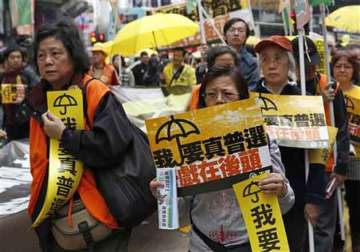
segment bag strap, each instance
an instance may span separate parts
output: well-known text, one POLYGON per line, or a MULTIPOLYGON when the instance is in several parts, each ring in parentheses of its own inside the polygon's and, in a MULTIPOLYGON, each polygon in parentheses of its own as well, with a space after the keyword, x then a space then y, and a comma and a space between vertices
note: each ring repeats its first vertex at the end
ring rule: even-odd
POLYGON ((175 79, 178 79, 184 68, 184 65, 183 65, 178 69, 177 70, 173 75, 171 80, 169 84, 169 88, 170 87, 175 79))
POLYGON ((87 102, 86 98, 87 92, 87 88, 88 86, 92 80, 97 79, 93 77, 93 78, 90 79, 85 82, 85 84, 84 84, 80 87, 82 91, 83 95, 83 109, 86 122, 86 124, 90 127, 91 127, 90 120, 88 116, 87 109, 87 102))
POLYGON ((223 245, 219 243, 214 241, 209 238, 199 230, 197 226, 194 223, 192 219, 191 215, 190 213, 190 217, 192 228, 192 229, 198 236, 209 248, 215 252, 227 252, 227 248, 223 245))
POLYGON ((83 237, 84 240, 86 244, 87 251, 92 252, 94 247, 94 241, 92 235, 90 231, 90 228, 87 222, 88 221, 84 221, 78 224, 78 228, 83 237))

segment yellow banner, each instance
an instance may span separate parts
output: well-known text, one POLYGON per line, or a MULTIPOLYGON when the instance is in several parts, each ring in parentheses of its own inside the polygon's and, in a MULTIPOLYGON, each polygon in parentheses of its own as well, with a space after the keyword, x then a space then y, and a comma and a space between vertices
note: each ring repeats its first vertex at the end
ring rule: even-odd
POLYGON ((259 93, 251 93, 251 97, 256 97, 258 104, 261 108, 266 126, 266 130, 270 137, 277 140, 278 144, 282 146, 313 149, 324 148, 328 148, 328 135, 324 109, 323 104, 322 97, 318 96, 279 95, 259 93))
MULTIPOLYGON (((226 1, 206 0, 202 2, 202 6, 206 11, 210 17, 216 17, 221 15, 225 15, 238 10, 246 7, 241 5, 246 1, 240 0, 226 1)), ((191 13, 187 13, 186 3, 179 3, 181 4, 176 4, 164 6, 153 10, 154 13, 169 13, 180 14, 189 18, 194 21, 199 19, 198 15, 197 8, 192 9, 191 13)))
POLYGON ((2 103, 5 104, 11 104, 15 103, 15 102, 17 98, 17 85, 15 84, 1 84, 1 95, 2 103))
POLYGON ((268 176, 268 174, 261 174, 261 175, 249 178, 249 179, 234 185, 233 186, 242 214, 247 230, 252 250, 253 251, 263 252, 268 251, 290 251, 284 226, 281 211, 277 197, 274 195, 266 195, 262 192, 260 190, 257 185, 259 181, 268 176))
POLYGON ((17 97, 19 92, 25 92, 25 86, 22 82, 20 75, 17 75, 16 79, 16 83, 7 83, 1 84, 1 98, 2 104, 11 104, 16 103, 17 97))
POLYGON ((309 150, 309 162, 313 164, 321 164, 326 165, 328 161, 330 158, 331 153, 333 153, 333 147, 336 140, 336 137, 338 129, 334 127, 328 127, 329 141, 329 148, 319 149, 313 149, 309 150))
POLYGON ((345 102, 347 111, 348 119, 348 128, 350 135, 352 143, 353 142, 356 144, 360 144, 360 87, 355 87, 350 90, 351 91, 344 92, 345 96, 345 102))
MULTIPOLYGON (((59 140, 55 139, 50 139, 49 161, 48 180, 46 196, 42 209, 36 219, 32 226, 35 227, 61 207, 73 196, 80 182, 83 171, 83 165, 81 161, 77 160, 62 147, 59 140)), ((63 121, 67 128, 76 129, 84 129, 83 102, 82 91, 78 88, 65 91, 55 91, 47 92, 47 96, 48 110, 63 121)))
POLYGON ((271 163, 266 135, 263 126, 263 119, 259 108, 253 98, 232 103, 169 116, 146 120, 146 126, 154 160, 157 168, 175 167, 177 180, 178 192, 180 196, 227 188, 247 176, 243 174, 263 169, 270 169, 271 163))

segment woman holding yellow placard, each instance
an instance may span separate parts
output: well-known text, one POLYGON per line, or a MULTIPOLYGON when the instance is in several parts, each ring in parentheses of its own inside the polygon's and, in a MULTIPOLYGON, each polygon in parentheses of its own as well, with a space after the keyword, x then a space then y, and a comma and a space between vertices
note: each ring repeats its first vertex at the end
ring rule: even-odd
MULTIPOLYGON (((248 252, 252 251, 250 246, 248 234, 239 207, 233 188, 218 191, 199 194, 194 196, 191 201, 191 209, 190 213, 192 222, 192 230, 190 238, 189 251, 193 252, 214 251, 248 252)), ((199 97, 199 108, 214 106, 249 98, 248 88, 240 73, 234 68, 228 66, 222 67, 215 66, 208 71, 203 80, 201 85, 199 97)), ((294 194, 284 174, 284 168, 282 164, 279 150, 276 144, 271 140, 269 145, 272 164, 274 173, 270 173, 268 177, 260 181, 258 185, 260 190, 267 194, 274 194, 278 196, 282 211, 285 212, 289 210, 294 202, 294 194)), ((150 184, 153 194, 157 196, 157 188, 163 186, 154 179, 150 184)))
MULTIPOLYGON (((351 233, 352 247, 353 251, 360 251, 360 229, 359 225, 360 221, 360 204, 359 200, 360 188, 360 179, 359 175, 360 161, 360 144, 354 142, 350 149, 352 156, 349 164, 347 178, 345 182, 346 193, 345 197, 349 208, 349 220, 351 233)), ((354 84, 359 76, 359 66, 356 55, 349 50, 345 49, 338 49, 335 53, 332 59, 333 76, 339 84, 341 89, 346 97, 360 99, 360 87, 354 84)), ((347 108, 351 113, 352 106, 348 100, 347 108)))
POLYGON ((34 87, 26 102, 32 110, 30 137, 30 162, 33 179, 28 210, 39 238, 41 247, 44 251, 65 251, 69 250, 82 251, 127 251, 127 246, 132 226, 139 222, 138 216, 131 215, 148 208, 154 212, 156 202, 149 191, 149 205, 140 205, 136 193, 131 192, 131 185, 136 184, 141 190, 141 180, 148 191, 148 183, 155 175, 150 149, 142 132, 129 122, 121 105, 106 85, 86 74, 90 66, 89 59, 76 26, 70 20, 62 20, 57 23, 44 25, 36 34, 34 50, 36 65, 42 79, 40 83, 34 87), (135 198, 138 210, 121 213, 121 209, 130 209, 129 205, 135 198), (130 196, 122 201, 118 198, 123 187, 130 196), (132 180, 126 176, 128 171, 140 180, 132 180), (124 220, 126 216, 133 219, 124 220), (119 182, 119 177, 124 179, 119 182))

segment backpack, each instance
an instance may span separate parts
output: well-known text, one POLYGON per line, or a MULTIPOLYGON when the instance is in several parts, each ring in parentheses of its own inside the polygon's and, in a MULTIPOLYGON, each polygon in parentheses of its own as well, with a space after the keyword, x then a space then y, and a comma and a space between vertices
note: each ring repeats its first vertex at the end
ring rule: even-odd
MULTIPOLYGON (((148 141, 146 134, 127 120, 131 130, 126 133, 133 135, 133 141, 123 155, 119 157, 119 161, 116 166, 105 169, 92 169, 98 189, 104 198, 112 214, 115 218, 120 226, 131 228, 139 224, 145 219, 155 212, 157 207, 157 202, 151 193, 149 186, 150 181, 157 175, 148 141)), ((83 90, 84 112, 86 109, 86 90, 93 78, 85 83, 82 89, 83 90)), ((123 108, 120 102, 114 94, 113 96, 119 104, 119 108, 123 108)), ((85 119, 90 126, 86 111, 85 111, 85 119)), ((127 117, 124 111, 123 116, 127 117)))

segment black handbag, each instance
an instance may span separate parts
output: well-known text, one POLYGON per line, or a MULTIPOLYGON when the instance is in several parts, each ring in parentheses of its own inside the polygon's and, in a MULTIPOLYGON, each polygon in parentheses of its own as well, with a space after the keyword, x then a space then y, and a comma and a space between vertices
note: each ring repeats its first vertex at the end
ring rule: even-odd
MULTIPOLYGON (((132 142, 120 157, 119 156, 115 166, 104 169, 92 169, 98 189, 104 198, 109 208, 111 213, 115 218, 120 226, 130 228, 140 224, 143 220, 151 215, 157 208, 157 202, 150 191, 149 184, 152 179, 156 176, 156 171, 147 137, 145 133, 128 121, 129 125, 127 133, 132 135, 132 142)), ((91 81, 85 84, 83 89, 84 95, 84 105, 87 105, 85 101, 86 87, 91 81)), ((119 107, 123 106, 114 94, 113 96, 119 103, 119 107)), ((87 111, 85 107, 83 111, 87 111)), ((84 117, 88 120, 87 116, 84 117)))

